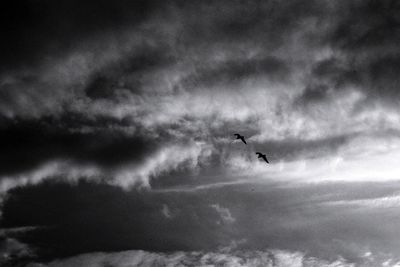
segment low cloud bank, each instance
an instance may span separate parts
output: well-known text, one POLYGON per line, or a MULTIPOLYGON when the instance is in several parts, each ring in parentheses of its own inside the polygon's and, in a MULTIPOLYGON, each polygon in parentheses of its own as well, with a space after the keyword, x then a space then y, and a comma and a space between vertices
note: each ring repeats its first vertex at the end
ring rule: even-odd
POLYGON ((362 256, 362 261, 357 263, 348 262, 339 256, 337 260, 330 261, 308 256, 302 253, 280 250, 252 251, 210 252, 202 252, 198 251, 188 252, 177 252, 169 254, 163 253, 155 253, 138 250, 127 251, 114 253, 93 253, 80 255, 69 258, 56 260, 46 264, 33 263, 27 266, 32 267, 57 267, 80 266, 102 267, 109 266, 119 267, 134 266, 201 266, 219 266, 242 267, 335 267, 377 266, 398 266, 400 263, 390 258, 376 257, 369 252, 362 256))

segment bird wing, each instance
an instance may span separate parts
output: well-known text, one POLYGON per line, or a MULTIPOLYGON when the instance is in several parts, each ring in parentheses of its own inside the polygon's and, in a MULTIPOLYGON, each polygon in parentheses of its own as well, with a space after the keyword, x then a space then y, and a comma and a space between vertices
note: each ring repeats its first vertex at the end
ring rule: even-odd
POLYGON ((269 162, 264 154, 263 158, 268 164, 269 162))
POLYGON ((237 134, 233 134, 237 137, 241 136, 240 135, 240 134, 235 133, 237 134))
POLYGON ((246 144, 247 144, 244 138, 245 137, 241 137, 241 140, 246 144))

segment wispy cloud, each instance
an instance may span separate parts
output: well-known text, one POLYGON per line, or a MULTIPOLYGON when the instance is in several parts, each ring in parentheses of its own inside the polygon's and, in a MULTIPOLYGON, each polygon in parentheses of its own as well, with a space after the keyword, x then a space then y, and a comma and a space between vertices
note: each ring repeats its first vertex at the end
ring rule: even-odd
POLYGON ((392 195, 394 196, 388 196, 377 198, 369 198, 361 199, 345 200, 331 201, 323 203, 321 204, 325 205, 340 206, 345 206, 350 207, 352 206, 364 208, 396 208, 400 206, 400 196, 396 195, 392 195))
POLYGON ((118 168, 110 169, 105 169, 100 166, 92 165, 81 165, 73 162, 65 161, 55 161, 49 162, 36 169, 20 174, 0 177, 0 191, 4 193, 13 188, 19 186, 33 185, 49 179, 63 179, 66 181, 75 182, 80 179, 93 180, 101 181, 127 188, 137 185, 147 187, 149 187, 149 181, 151 177, 156 177, 163 173, 171 172, 180 168, 185 169, 193 170, 199 167, 199 163, 207 156, 208 152, 202 143, 192 143, 185 146, 175 145, 163 148, 156 152, 143 162, 139 163, 128 163, 118 168))

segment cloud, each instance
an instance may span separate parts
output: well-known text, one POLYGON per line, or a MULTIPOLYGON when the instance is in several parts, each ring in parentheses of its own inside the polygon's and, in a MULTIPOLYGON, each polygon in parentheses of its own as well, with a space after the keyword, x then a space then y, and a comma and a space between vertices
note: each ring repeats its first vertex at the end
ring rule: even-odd
POLYGON ((206 147, 198 143, 187 144, 186 146, 173 145, 165 147, 157 151, 142 162, 138 163, 133 161, 117 168, 108 169, 103 167, 89 164, 79 164, 68 160, 50 161, 36 168, 32 171, 27 171, 24 173, 20 173, 13 175, 4 175, 0 177, 0 191, 4 193, 15 187, 37 184, 48 179, 63 179, 67 181, 75 182, 80 179, 84 179, 97 181, 101 181, 127 188, 137 185, 148 187, 150 186, 149 180, 153 177, 179 169, 195 170, 207 157, 208 153, 206 147))
MULTIPOLYGON (((190 75, 184 79, 182 86, 206 88, 222 86, 226 87, 227 86, 237 87, 239 83, 255 77, 267 78, 274 82, 279 83, 289 78, 290 73, 289 66, 279 58, 269 57, 261 58, 255 57, 255 58, 232 60, 229 59, 216 61, 209 65, 202 66, 194 71, 194 74, 190 75)), ((233 89, 231 93, 236 93, 233 89)))
MULTIPOLYGON (((47 264, 32 264, 29 266, 46 266, 53 267, 76 266, 125 266, 129 265, 140 266, 169 265, 167 266, 203 266, 207 265, 230 266, 249 266, 269 266, 282 267, 286 266, 301 267, 321 266, 322 267, 343 267, 364 266, 363 264, 357 265, 340 258, 333 261, 325 261, 325 260, 307 256, 299 252, 276 250, 268 250, 264 251, 233 251, 228 253, 220 252, 204 252, 192 251, 188 252, 162 253, 154 253, 143 251, 127 251, 115 253, 99 253, 85 254, 65 259, 56 260, 47 264)), ((377 264, 376 266, 383 263, 382 259, 370 261, 364 260, 365 267, 369 264, 377 264)), ((385 260, 393 262, 390 258, 385 260)))
POLYGON ((161 212, 167 219, 171 219, 173 216, 171 211, 169 207, 167 206, 169 205, 164 204, 163 203, 161 212))
POLYGON ((78 162, 104 166, 113 166, 120 165, 127 161, 140 161, 143 156, 157 148, 157 143, 141 134, 127 133, 118 130, 118 126, 123 126, 121 122, 99 118, 92 121, 84 119, 79 116, 75 117, 72 114, 68 119, 52 120, 54 119, 12 121, 1 130, 0 137, 0 142, 4 149, 0 159, 5 163, 0 170, 1 175, 8 174, 31 169, 42 163, 53 160, 70 160, 78 162), (93 131, 75 131, 75 127, 80 127, 91 124, 97 126, 101 130, 93 131), (117 128, 115 131, 113 127, 117 128))
POLYGON ((17 264, 18 262, 25 261, 30 261, 35 255, 34 251, 28 246, 27 245, 22 243, 15 239, 6 237, 7 236, 1 236, 0 239, 0 264, 7 266, 12 264, 17 264))
POLYGON ((214 209, 221 217, 222 221, 229 224, 230 223, 234 223, 236 220, 232 215, 229 209, 227 208, 222 207, 218 204, 213 204, 209 206, 214 209))
POLYGON ((89 179, 95 177, 100 176, 100 173, 98 169, 94 167, 84 166, 76 166, 72 165, 67 162, 51 162, 41 166, 33 171, 24 173, 20 173, 16 175, 2 176, 0 182, 0 189, 3 194, 9 190, 16 187, 20 186, 24 186, 37 184, 42 182, 47 179, 53 179, 57 177, 61 177, 67 181, 76 182, 78 179, 83 178, 89 179))
POLYGON ((78 1, 63 1, 56 5, 50 1, 44 1, 38 4, 34 4, 28 1, 24 1, 17 3, 7 3, 2 10, 0 23, 4 31, 4 38, 9 40, 1 45, 3 63, 1 71, 7 71, 40 65, 44 60, 43 55, 47 55, 47 58, 60 56, 74 49, 77 44, 85 40, 104 34, 111 35, 113 31, 121 31, 128 26, 137 26, 153 15, 160 6, 156 1, 138 1, 134 3, 123 1, 117 3, 105 0, 96 5, 92 2, 82 3, 78 1), (110 9, 114 11, 109 13, 110 9))
MULTIPOLYGON (((29 71, 15 70, 4 75, 2 83, 5 102, 3 113, 5 125, 1 142, 9 144, 8 155, 4 154, 3 176, 21 176, 38 170, 50 162, 68 161, 72 169, 82 165, 95 169, 99 176, 111 175, 116 184, 127 186, 139 181, 149 184, 149 179, 176 169, 182 164, 196 165, 196 155, 201 155, 202 160, 216 160, 231 173, 239 169, 250 170, 254 160, 247 152, 239 153, 227 142, 231 133, 238 131, 248 133, 250 140, 256 146, 270 150, 273 162, 280 162, 269 170, 255 162, 253 173, 280 174, 290 177, 293 172, 317 177, 340 158, 341 167, 351 166, 347 171, 352 173, 358 170, 350 157, 347 144, 365 135, 374 135, 373 130, 379 129, 387 136, 397 129, 399 117, 396 111, 379 102, 360 108, 369 99, 372 91, 361 88, 362 82, 376 81, 395 82, 395 61, 382 61, 386 72, 373 71, 364 79, 358 70, 352 72, 352 57, 343 46, 337 45, 332 34, 343 20, 334 16, 344 7, 340 4, 295 1, 289 4, 278 5, 270 3, 260 5, 235 3, 225 10, 224 17, 215 11, 222 7, 214 1, 211 9, 201 4, 171 4, 164 16, 144 16, 138 23, 125 28, 115 36, 108 33, 88 34, 88 39, 77 39, 74 48, 35 69, 28 67, 29 71), (195 9, 208 20, 197 22, 190 18, 195 9), (334 21, 327 21, 319 17, 322 11, 333 15, 334 21), (201 144, 207 148, 199 152, 196 147, 185 149, 186 144, 201 144), (17 134, 33 136, 26 140, 12 139, 17 134), (318 20, 328 31, 318 30, 315 24, 318 20), (331 43, 316 42, 324 37, 331 38, 331 43), (234 19, 241 11, 244 17, 239 23, 234 19), (247 40, 241 37, 252 32, 255 37, 247 40), (279 25, 283 34, 277 36, 275 28, 279 25), (236 26, 242 35, 228 30, 236 26), (271 17, 264 17, 263 13, 272 13, 271 17), (292 17, 299 18, 297 23, 292 22, 292 17), (373 78, 373 73, 384 78, 373 78), (193 29, 200 29, 195 36, 193 29)), ((370 68, 380 70, 380 58, 366 57, 367 62, 379 66, 370 68)), ((329 180, 330 174, 326 174, 321 180, 329 180)))
POLYGON ((333 201, 325 203, 323 204, 330 205, 336 205, 355 206, 369 208, 395 208, 400 206, 400 196, 396 195, 392 196, 388 196, 377 198, 369 198, 363 199, 349 200, 333 201))
MULTIPOLYGON (((257 147, 269 149, 273 160, 288 166, 295 162, 312 162, 315 157, 340 158, 346 163, 347 158, 337 154, 353 139, 378 129, 390 136, 389 131, 397 131, 399 113, 385 104, 396 85, 396 50, 389 47, 396 38, 383 35, 386 43, 361 46, 365 53, 355 53, 350 44, 357 38, 386 24, 391 25, 396 21, 389 12, 391 22, 378 15, 374 15, 375 22, 365 22, 364 27, 342 28, 349 21, 360 23, 375 10, 385 12, 386 3, 380 4, 355 2, 354 6, 343 2, 332 4, 322 1, 295 1, 288 3, 231 3, 185 4, 172 1, 167 3, 106 3, 121 17, 100 19, 86 15, 87 5, 71 2, 62 9, 49 3, 43 3, 43 9, 35 10, 28 3, 24 8, 31 16, 24 19, 41 21, 40 16, 54 23, 54 29, 65 30, 59 19, 49 15, 55 13, 67 21, 73 21, 64 11, 79 8, 76 20, 86 24, 71 41, 73 45, 56 54, 34 47, 32 55, 48 55, 48 60, 35 60, 36 68, 22 62, 1 76, 1 113, 5 122, 0 140, 10 148, 2 157, 4 174, 25 173, 53 161, 66 160, 92 165, 99 170, 118 168, 136 162, 134 166, 114 179, 131 181, 157 175, 164 172, 145 170, 157 164, 167 164, 174 170, 176 164, 163 159, 163 163, 154 163, 162 151, 169 151, 179 158, 169 146, 171 142, 182 147, 189 142, 203 142, 210 148, 209 159, 231 153, 236 155, 235 161, 222 167, 234 167, 248 155, 235 154, 235 148, 226 145, 232 132, 244 132, 257 147), (348 7, 359 7, 362 12, 353 17, 347 11, 348 7), (386 98, 375 99, 377 87, 386 98), (16 140, 14 136, 31 135, 30 139, 16 140), (97 20, 107 30, 99 31, 96 25, 97 20), (164 16, 157 13, 159 9, 164 9, 164 16)), ((44 38, 40 42, 58 45, 61 40, 53 39, 39 22, 37 32, 43 31, 44 38)), ((93 11, 100 16, 106 15, 104 6, 100 5, 93 11)), ((231 161, 220 157, 219 162, 231 161)), ((74 21, 71 26, 74 30, 77 26, 74 21)))
POLYGON ((200 161, 203 160, 203 157, 208 154, 207 149, 204 150, 201 143, 194 143, 183 146, 167 146, 154 155, 148 158, 141 166, 135 167, 120 171, 115 178, 115 184, 126 187, 140 181, 144 186, 149 186, 149 177, 156 177, 163 173, 178 169, 179 167, 193 169, 199 166, 200 161))

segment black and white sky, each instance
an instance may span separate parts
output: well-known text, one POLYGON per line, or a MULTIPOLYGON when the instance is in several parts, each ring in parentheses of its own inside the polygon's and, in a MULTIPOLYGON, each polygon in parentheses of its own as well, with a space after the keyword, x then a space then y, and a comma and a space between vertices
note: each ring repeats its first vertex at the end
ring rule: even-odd
POLYGON ((3 2, 0 11, 1 42, 0 49, 0 266, 277 266, 400 266, 400 2, 384 0, 213 0, 195 1, 173 0, 158 1, 150 0, 19 0, 3 2), (257 160, 256 151, 265 152, 271 164, 257 160), (234 138, 234 132, 246 136, 247 145, 234 138))

